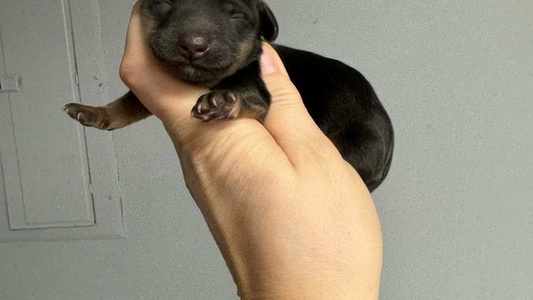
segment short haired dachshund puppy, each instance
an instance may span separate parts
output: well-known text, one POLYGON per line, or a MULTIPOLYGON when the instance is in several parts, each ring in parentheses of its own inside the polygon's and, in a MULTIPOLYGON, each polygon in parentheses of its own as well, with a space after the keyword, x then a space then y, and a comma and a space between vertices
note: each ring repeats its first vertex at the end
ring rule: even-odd
MULTIPOLYGON (((192 110, 191 116, 205 122, 246 117, 262 121, 268 113, 271 97, 262 79, 259 60, 262 50, 262 40, 273 42, 278 34, 278 25, 273 13, 262 0, 141 0, 143 26, 153 53, 169 71, 185 81, 210 88, 211 92, 199 98, 192 110)), ((299 91, 306 107, 316 123, 335 145, 343 156, 358 172, 371 192, 378 187, 387 175, 392 159, 394 136, 390 119, 368 81, 356 70, 338 61, 307 52, 273 44, 282 59, 292 81, 299 91)), ((105 130, 118 129, 148 117, 150 113, 131 91, 122 97, 106 106, 94 107, 78 104, 68 104, 63 108, 67 114, 84 125, 105 130)))

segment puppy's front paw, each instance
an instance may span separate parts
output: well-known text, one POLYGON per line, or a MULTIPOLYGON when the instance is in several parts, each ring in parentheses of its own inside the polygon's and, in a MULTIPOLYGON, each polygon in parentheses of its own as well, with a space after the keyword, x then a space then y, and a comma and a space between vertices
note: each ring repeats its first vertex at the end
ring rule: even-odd
POLYGON ((109 129, 110 122, 107 120, 106 115, 102 110, 97 107, 93 107, 79 104, 75 103, 69 103, 63 107, 63 111, 69 115, 72 118, 80 122, 83 126, 94 127, 100 129, 105 130, 109 129))
POLYGON ((224 119, 235 119, 239 114, 242 100, 239 94, 237 93, 224 90, 216 90, 200 97, 196 104, 193 108, 191 113, 191 117, 200 119, 205 122, 224 119))

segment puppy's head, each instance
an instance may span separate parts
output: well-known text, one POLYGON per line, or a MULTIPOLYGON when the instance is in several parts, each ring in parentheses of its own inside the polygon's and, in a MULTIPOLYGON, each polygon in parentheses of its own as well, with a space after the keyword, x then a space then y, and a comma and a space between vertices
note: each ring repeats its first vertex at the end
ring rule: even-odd
POLYGON ((277 23, 270 9, 260 0, 143 0, 143 19, 146 36, 155 56, 174 73, 184 80, 198 84, 209 85, 215 84, 224 78, 229 76, 252 61, 257 60, 261 51, 261 44, 262 38, 268 41, 272 41, 277 37, 278 29, 277 23))

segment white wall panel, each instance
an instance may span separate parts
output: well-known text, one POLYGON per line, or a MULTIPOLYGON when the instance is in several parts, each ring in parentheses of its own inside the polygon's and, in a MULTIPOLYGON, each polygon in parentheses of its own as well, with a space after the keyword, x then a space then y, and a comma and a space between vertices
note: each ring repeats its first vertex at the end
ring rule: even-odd
MULTIPOLYGON (((0 103, 0 152, 3 172, 9 230, 71 228, 70 233, 50 230, 32 231, 36 238, 88 238, 121 220, 120 200, 113 191, 116 187, 116 166, 109 134, 100 131, 98 135, 89 136, 85 129, 66 117, 60 108, 66 103, 83 101, 83 96, 107 98, 100 85, 93 82, 104 75, 98 70, 102 63, 97 13, 90 1, 46 0, 39 1, 23 0, 3 0, 0 16, 0 31, 2 43, 2 73, 22 75, 23 81, 23 91, 4 95, 0 103), (96 187, 91 181, 99 174, 105 173, 106 183, 99 179, 96 187), (81 46, 76 45, 76 37, 80 37, 81 46), (78 51, 90 51, 82 54, 78 56, 78 51), (75 228, 98 227, 81 230, 75 228)), ((121 231, 121 226, 115 225, 113 231, 121 231)))

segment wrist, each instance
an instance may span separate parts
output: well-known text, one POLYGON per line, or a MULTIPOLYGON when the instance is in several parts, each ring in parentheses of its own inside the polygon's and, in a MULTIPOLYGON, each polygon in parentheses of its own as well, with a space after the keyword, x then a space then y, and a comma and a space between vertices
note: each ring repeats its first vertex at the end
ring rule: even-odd
MULTIPOLYGON (((254 242, 246 242, 240 241, 239 245, 249 245, 248 249, 239 249, 227 257, 232 257, 231 261, 227 260, 238 288, 238 294, 243 299, 374 299, 378 299, 382 258, 382 247, 380 238, 365 243, 365 247, 353 251, 349 250, 345 251, 339 248, 328 253, 311 247, 302 249, 298 247, 292 249, 291 244, 282 246, 262 245, 254 245, 254 242), (256 249, 269 249, 268 252, 258 253, 256 249)), ((337 245, 329 245, 332 250, 337 245)), ((251 239, 256 241, 258 237, 251 239)))

